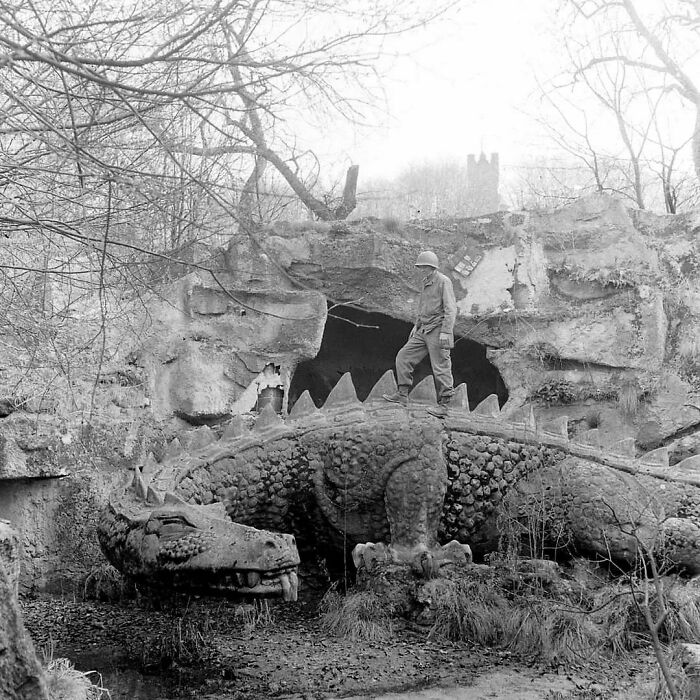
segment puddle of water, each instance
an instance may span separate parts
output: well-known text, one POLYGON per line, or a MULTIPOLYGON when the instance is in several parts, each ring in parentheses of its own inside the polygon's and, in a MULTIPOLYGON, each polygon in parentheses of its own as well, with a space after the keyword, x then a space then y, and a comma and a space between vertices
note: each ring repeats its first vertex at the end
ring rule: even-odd
MULTIPOLYGON (((145 676, 137 671, 129 669, 115 669, 101 674, 102 686, 108 690, 110 700, 167 700, 166 692, 164 686, 156 680, 145 676)), ((92 675, 93 681, 96 677, 92 675)))
POLYGON ((109 691, 108 700, 168 700, 168 693, 166 684, 157 677, 146 675, 135 669, 128 668, 123 665, 125 660, 120 649, 107 647, 72 655, 70 658, 75 667, 84 672, 91 672, 89 676, 93 683, 97 683, 109 691))

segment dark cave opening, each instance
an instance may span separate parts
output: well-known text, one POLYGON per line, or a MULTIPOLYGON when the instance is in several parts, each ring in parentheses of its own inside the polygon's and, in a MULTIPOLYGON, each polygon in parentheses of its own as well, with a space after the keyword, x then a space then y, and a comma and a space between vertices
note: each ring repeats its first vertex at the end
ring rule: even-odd
MULTIPOLYGON (((412 327, 410 323, 398 320, 384 314, 364 311, 352 308, 335 306, 327 320, 320 350, 317 357, 299 364, 292 378, 289 393, 289 408, 293 405, 304 390, 308 389, 316 405, 321 406, 343 373, 351 372, 358 398, 363 401, 387 369, 393 369, 396 355, 405 342, 412 327)), ((453 374, 455 386, 461 383, 467 383, 470 408, 474 407, 490 394, 497 394, 501 407, 508 399, 508 393, 499 371, 486 359, 486 347, 465 337, 456 336, 452 357, 453 374)), ((415 370, 414 385, 430 374, 430 365, 427 357, 415 370)))

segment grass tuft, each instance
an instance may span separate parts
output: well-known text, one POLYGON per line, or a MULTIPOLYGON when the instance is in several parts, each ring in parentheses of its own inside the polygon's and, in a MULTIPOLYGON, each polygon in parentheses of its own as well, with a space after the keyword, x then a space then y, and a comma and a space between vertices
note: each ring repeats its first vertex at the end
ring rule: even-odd
POLYGON ((376 643, 389 641, 393 636, 393 623, 387 607, 373 591, 361 591, 342 596, 332 587, 324 596, 320 603, 321 621, 322 628, 328 633, 354 641, 364 641, 376 643))
POLYGON ((182 616, 173 620, 169 633, 162 636, 150 636, 143 638, 130 649, 130 655, 139 665, 142 670, 150 670, 156 668, 163 669, 181 665, 192 665, 200 663, 210 657, 211 649, 211 638, 214 628, 212 621, 208 616, 203 619, 192 619, 182 616))
POLYGON ((240 605, 236 610, 234 614, 234 619, 242 624, 245 634, 249 635, 257 629, 271 626, 275 620, 273 609, 267 599, 258 600, 256 598, 252 603, 240 605))
POLYGON ((634 416, 637 412, 639 408, 639 400, 636 381, 632 380, 623 383, 618 389, 617 396, 618 407, 624 416, 634 416))
POLYGON ((509 597, 494 579, 468 581, 444 581, 436 588, 432 597, 435 619, 429 633, 430 637, 474 642, 484 646, 506 648, 517 653, 532 654, 551 660, 571 662, 591 657, 601 651, 605 643, 604 633, 590 618, 584 610, 536 596, 509 597))
POLYGON ((96 672, 83 672, 76 670, 67 658, 57 658, 49 661, 46 670, 47 685, 50 700, 99 700, 104 697, 109 698, 109 691, 100 685, 93 684, 89 676, 96 672))
POLYGON ((83 599, 107 602, 117 602, 135 596, 135 589, 133 584, 129 584, 118 570, 110 564, 106 563, 91 569, 83 584, 83 599))
POLYGON ((648 631, 641 612, 628 586, 623 582, 616 582, 602 587, 593 594, 591 618, 604 632, 606 639, 606 645, 614 655, 622 655, 646 642, 648 638, 648 631))
MULTIPOLYGON (((676 644, 666 649, 665 655, 676 686, 677 696, 681 700, 692 700, 698 696, 692 690, 697 690, 697 686, 689 677, 683 666, 682 653, 680 645, 676 644)), ((673 700, 673 697, 663 676, 659 667, 657 667, 655 683, 652 698, 652 700, 673 700)))
POLYGON ((700 598, 697 587, 681 586, 672 586, 668 592, 667 601, 668 615, 664 622, 664 630, 666 639, 694 643, 700 643, 700 598))

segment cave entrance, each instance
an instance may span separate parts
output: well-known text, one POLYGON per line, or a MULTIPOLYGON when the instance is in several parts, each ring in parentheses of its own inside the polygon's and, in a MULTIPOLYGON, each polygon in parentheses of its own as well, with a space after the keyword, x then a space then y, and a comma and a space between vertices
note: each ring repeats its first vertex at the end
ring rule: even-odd
MULTIPOLYGON (((341 376, 348 371, 352 375, 358 398, 364 400, 374 385, 387 369, 393 369, 396 354, 406 341, 412 325, 383 314, 369 312, 347 307, 334 306, 327 320, 320 350, 317 357, 299 364, 292 378, 289 393, 289 407, 308 389, 316 405, 321 406, 341 376)), ((497 368, 487 360, 485 346, 464 337, 456 336, 452 357, 454 384, 467 383, 471 409, 490 394, 497 394, 501 407, 508 399, 508 392, 497 368)), ((414 376, 414 385, 431 373, 428 357, 417 366, 414 376)))

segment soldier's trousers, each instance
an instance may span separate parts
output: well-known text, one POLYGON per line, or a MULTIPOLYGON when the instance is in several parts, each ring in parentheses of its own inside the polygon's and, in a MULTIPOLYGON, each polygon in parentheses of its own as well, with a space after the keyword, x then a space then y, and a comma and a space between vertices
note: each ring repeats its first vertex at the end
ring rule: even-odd
POLYGON ((397 381, 399 388, 412 386, 414 368, 428 355, 430 359, 438 400, 442 403, 448 402, 454 393, 450 348, 441 348, 439 342, 440 326, 426 333, 420 330, 415 332, 397 354, 396 365, 397 381))

